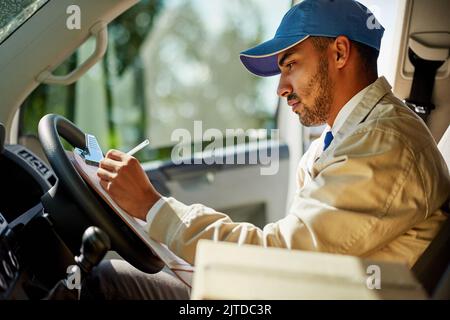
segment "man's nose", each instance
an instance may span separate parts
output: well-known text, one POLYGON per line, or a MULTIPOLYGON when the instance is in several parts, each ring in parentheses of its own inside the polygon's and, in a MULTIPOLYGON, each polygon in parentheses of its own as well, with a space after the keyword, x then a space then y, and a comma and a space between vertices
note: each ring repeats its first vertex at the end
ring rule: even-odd
POLYGON ((288 95, 292 93, 292 89, 291 85, 287 82, 283 76, 281 76, 279 82, 278 89, 277 87, 277 92, 278 96, 286 98, 288 95))

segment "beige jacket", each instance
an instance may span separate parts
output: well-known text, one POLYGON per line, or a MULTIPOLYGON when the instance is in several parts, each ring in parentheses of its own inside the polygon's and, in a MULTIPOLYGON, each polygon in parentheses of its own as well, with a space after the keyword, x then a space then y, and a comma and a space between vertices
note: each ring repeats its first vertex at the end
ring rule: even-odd
POLYGON ((235 223, 227 215, 198 204, 188 206, 172 198, 165 202, 149 224, 148 231, 152 238, 168 245, 172 251, 190 263, 194 263, 197 241, 203 239, 260 245, 300 250, 318 251, 405 262, 411 267, 429 244, 446 218, 440 208, 449 196, 450 184, 449 172, 432 136, 423 122, 392 94, 389 84, 384 78, 379 78, 369 88, 361 101, 346 120, 329 147, 314 164, 311 173, 301 169, 298 176, 300 188, 296 194, 288 215, 279 221, 266 225, 262 230, 249 223, 235 223), (306 175, 310 175, 308 184, 303 184, 306 175))

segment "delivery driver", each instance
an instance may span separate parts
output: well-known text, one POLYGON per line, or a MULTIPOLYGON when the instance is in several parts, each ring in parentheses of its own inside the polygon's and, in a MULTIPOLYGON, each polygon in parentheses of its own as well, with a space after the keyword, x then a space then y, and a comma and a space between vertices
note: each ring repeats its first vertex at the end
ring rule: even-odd
MULTIPOLYGON (((306 0, 291 8, 284 17, 273 39, 241 53, 241 61, 250 72, 259 76, 280 75, 278 96, 285 98, 304 126, 328 125, 321 137, 315 141, 301 159, 297 173, 298 187, 288 215, 279 221, 273 221, 261 229, 249 223, 235 223, 225 214, 199 204, 187 205, 173 198, 163 198, 154 188, 137 160, 119 151, 110 150, 98 169, 101 185, 122 208, 132 215, 147 222, 148 231, 152 238, 166 244, 173 252, 193 264, 198 240, 207 239, 290 249, 326 252, 393 261, 402 261, 412 266, 436 234, 445 218, 440 208, 449 196, 450 182, 448 170, 432 136, 424 123, 395 96, 385 78, 377 76, 377 59, 384 30, 366 7, 353 0, 306 0)), ((181 282, 165 273, 151 275, 142 273, 124 261, 102 263, 85 291, 95 297, 143 299, 188 298, 190 293, 181 282)))

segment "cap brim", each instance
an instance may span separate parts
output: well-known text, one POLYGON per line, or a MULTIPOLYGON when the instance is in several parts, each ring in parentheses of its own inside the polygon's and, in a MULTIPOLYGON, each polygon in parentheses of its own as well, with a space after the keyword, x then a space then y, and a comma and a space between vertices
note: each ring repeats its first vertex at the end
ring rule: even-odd
POLYGON ((307 39, 310 35, 301 35, 299 36, 286 37, 278 38, 274 38, 257 46, 240 53, 240 60, 250 72, 258 76, 266 77, 276 75, 280 73, 280 70, 278 64, 278 59, 277 55, 281 52, 286 50, 298 44, 307 39))

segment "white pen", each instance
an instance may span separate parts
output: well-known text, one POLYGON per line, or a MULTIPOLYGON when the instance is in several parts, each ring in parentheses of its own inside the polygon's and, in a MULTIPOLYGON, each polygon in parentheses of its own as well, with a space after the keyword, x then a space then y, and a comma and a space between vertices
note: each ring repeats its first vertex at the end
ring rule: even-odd
POLYGON ((149 140, 147 139, 141 143, 126 153, 131 156, 135 154, 135 153, 139 151, 149 144, 149 140))

